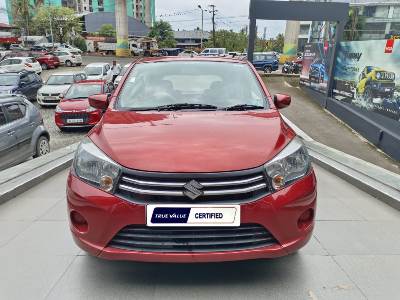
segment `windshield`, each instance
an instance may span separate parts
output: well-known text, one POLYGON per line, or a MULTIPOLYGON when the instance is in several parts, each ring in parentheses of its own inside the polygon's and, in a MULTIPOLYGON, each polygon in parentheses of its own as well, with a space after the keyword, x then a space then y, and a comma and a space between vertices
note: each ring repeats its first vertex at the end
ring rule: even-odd
POLYGON ((0 78, 0 86, 13 86, 17 85, 19 80, 19 76, 17 75, 1 75, 0 78))
POLYGON ((101 93, 101 85, 99 84, 73 84, 68 90, 65 96, 65 99, 76 99, 87 98, 92 95, 99 94, 101 93))
POLYGON ((203 62, 177 61, 171 62, 141 63, 134 67, 124 85, 117 104, 118 107, 124 109, 140 109, 182 103, 212 105, 221 108, 244 104, 267 107, 267 102, 264 94, 254 74, 246 64, 218 62, 203 62))
POLYGON ((85 73, 89 76, 94 75, 102 75, 102 67, 87 67, 84 69, 85 73))
POLYGON ((73 82, 73 75, 53 75, 49 77, 46 84, 49 85, 61 85, 72 84, 73 82))
POLYGON ((124 66, 121 71, 119 75, 120 76, 126 75, 125 74, 130 66, 128 65, 129 66, 124 66))

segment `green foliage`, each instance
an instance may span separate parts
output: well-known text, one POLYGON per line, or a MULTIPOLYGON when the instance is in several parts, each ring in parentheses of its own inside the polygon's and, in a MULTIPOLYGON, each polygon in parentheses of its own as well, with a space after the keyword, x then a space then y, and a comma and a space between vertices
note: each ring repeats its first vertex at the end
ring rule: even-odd
POLYGON ((33 19, 33 25, 37 30, 39 34, 50 34, 49 27, 50 29, 50 20, 54 38, 54 42, 65 42, 72 36, 81 32, 81 23, 80 25, 79 20, 75 15, 75 10, 66 7, 52 6, 41 6, 38 10, 36 15, 33 19))
POLYGON ((350 41, 359 40, 361 35, 361 32, 365 25, 365 17, 360 15, 360 8, 358 7, 351 7, 349 11, 348 20, 346 24, 345 23, 344 40, 350 41))
MULTIPOLYGON (((215 32, 215 47, 220 48, 226 48, 228 52, 229 51, 237 51, 241 52, 245 49, 247 48, 248 38, 245 32, 243 31, 242 31, 238 33, 231 30, 220 30, 215 32)), ((214 43, 213 42, 213 38, 211 35, 211 39, 206 43, 205 42, 205 47, 213 47, 214 43)))
POLYGON ((35 8, 34 6, 30 4, 30 0, 11 0, 11 12, 13 19, 15 25, 20 29, 19 32, 20 34, 23 28, 24 34, 28 35, 32 34, 32 30, 31 26, 33 15, 35 8))
POLYGON ((267 42, 267 48, 266 46, 267 51, 274 51, 279 53, 283 53, 284 41, 284 35, 282 34, 278 34, 275 39, 271 40, 267 42))
POLYGON ((72 41, 73 46, 74 46, 81 50, 81 51, 86 52, 87 50, 87 46, 84 38, 83 38, 79 36, 75 37, 72 41))
POLYGON ((98 33, 100 36, 109 37, 115 37, 116 35, 116 31, 113 26, 112 24, 103 24, 100 29, 98 33))
POLYGON ((156 22, 155 22, 149 33, 149 37, 152 37, 157 39, 159 47, 162 48, 172 48, 176 46, 176 42, 174 38, 173 31, 171 26, 168 22, 161 20, 156 22))

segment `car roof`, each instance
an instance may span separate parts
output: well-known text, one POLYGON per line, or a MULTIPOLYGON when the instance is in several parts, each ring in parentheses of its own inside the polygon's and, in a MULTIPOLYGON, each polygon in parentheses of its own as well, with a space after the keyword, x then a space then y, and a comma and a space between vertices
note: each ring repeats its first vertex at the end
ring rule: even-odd
POLYGON ((0 105, 9 103, 10 102, 17 100, 23 101, 24 100, 23 96, 19 95, 0 94, 0 105))
POLYGON ((57 75, 71 75, 80 74, 84 74, 84 72, 82 71, 67 71, 63 72, 59 72, 51 74, 50 76, 57 75))
POLYGON ((109 65, 109 63, 103 62, 99 62, 95 63, 90 63, 86 65, 86 67, 99 66, 109 65))
POLYGON ((222 57, 196 56, 192 57, 184 56, 166 56, 162 57, 148 57, 140 59, 135 63, 141 64, 140 63, 162 62, 184 61, 210 62, 227 62, 232 63, 247 64, 247 61, 235 59, 230 57, 222 57))

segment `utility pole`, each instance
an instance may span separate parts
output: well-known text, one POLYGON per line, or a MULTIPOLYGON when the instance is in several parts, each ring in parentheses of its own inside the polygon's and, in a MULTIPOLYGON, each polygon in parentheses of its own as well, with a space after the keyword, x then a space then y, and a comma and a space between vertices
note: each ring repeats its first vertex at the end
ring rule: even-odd
MULTIPOLYGON (((52 17, 50 13, 50 10, 49 13, 49 17, 50 33, 51 37, 52 49, 54 52, 54 39, 52 27, 52 17)), ((50 9, 50 0, 48 0, 48 1, 49 11, 50 9)))
POLYGON ((126 0, 116 0, 115 3, 116 32, 117 39, 116 52, 116 57, 125 57, 129 56, 130 52, 128 38, 128 20, 126 4, 126 0))
POLYGON ((202 5, 198 5, 198 7, 201 11, 201 49, 203 49, 203 31, 204 33, 203 29, 204 31, 203 25, 204 27, 204 9, 200 6, 202 5))
POLYGON ((212 17, 212 22, 213 30, 212 28, 213 34, 213 47, 216 47, 215 38, 215 15, 217 11, 216 9, 215 11, 215 8, 216 6, 212 4, 213 5, 209 5, 209 7, 211 7, 212 11, 211 9, 212 17))

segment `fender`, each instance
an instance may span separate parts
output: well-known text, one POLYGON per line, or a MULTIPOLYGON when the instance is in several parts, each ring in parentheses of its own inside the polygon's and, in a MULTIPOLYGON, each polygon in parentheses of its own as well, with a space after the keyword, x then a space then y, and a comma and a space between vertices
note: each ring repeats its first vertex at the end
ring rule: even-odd
POLYGON ((36 127, 35 131, 33 133, 31 141, 31 145, 30 147, 32 155, 34 155, 36 151, 36 144, 40 136, 46 136, 50 142, 50 136, 43 124, 41 125, 36 127))

